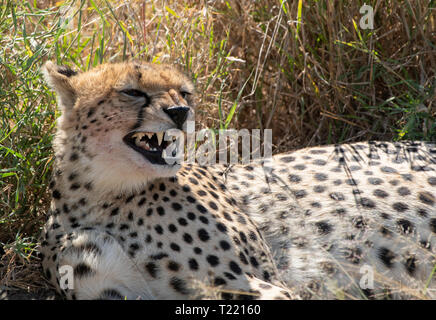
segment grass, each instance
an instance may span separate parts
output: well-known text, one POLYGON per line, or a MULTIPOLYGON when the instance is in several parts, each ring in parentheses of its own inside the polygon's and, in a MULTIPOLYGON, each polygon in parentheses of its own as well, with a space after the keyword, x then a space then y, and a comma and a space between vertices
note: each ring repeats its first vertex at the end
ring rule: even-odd
POLYGON ((313 145, 373 139, 390 140, 415 139, 436 141, 436 41, 436 0, 379 1, 279 0, 201 2, 197 1, 134 1, 94 0, 58 1, 44 0, 22 1, 0 0, 0 244, 5 252, 0 259, 0 285, 15 286, 33 289, 44 285, 37 275, 37 262, 35 246, 49 203, 47 188, 53 161, 51 142, 57 115, 54 96, 41 79, 40 66, 49 59, 84 71, 101 63, 135 58, 157 63, 172 63, 189 73, 197 86, 199 110, 196 117, 198 128, 273 128, 274 152, 280 152, 313 145), (359 29, 359 9, 365 2, 373 6, 375 14, 374 30, 359 29))

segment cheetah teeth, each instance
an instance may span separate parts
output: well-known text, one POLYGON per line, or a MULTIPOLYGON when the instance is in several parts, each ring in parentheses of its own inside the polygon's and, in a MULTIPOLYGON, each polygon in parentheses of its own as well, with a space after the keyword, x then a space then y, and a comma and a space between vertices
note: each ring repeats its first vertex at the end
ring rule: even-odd
POLYGON ((158 132, 160 133, 156 133, 157 138, 158 142, 158 145, 161 145, 163 139, 164 133, 162 132, 158 132))
MULTIPOLYGON (((137 132, 131 136, 135 139, 135 144, 138 146, 150 151, 157 151, 157 148, 153 147, 152 149, 147 141, 147 139, 143 139, 144 135, 145 136, 150 140, 156 135, 158 146, 161 146, 162 144, 165 133, 163 132, 155 132, 157 133, 149 132, 137 132)), ((172 137, 172 141, 176 141, 176 137, 172 137)))

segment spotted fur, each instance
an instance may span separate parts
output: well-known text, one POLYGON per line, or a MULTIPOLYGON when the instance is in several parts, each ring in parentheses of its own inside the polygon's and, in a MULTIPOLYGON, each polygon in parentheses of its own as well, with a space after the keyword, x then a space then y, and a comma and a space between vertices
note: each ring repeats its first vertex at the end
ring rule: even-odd
POLYGON ((206 298, 217 292, 219 298, 244 299, 270 299, 352 297, 365 298, 434 297, 435 282, 431 278, 435 263, 434 258, 436 226, 436 145, 422 142, 369 142, 310 148, 276 156, 269 162, 255 161, 248 165, 166 165, 152 164, 122 141, 132 130, 158 132, 178 126, 163 108, 182 105, 191 108, 186 119, 192 119, 195 104, 192 84, 184 75, 167 66, 131 62, 103 65, 85 73, 78 73, 47 63, 45 70, 47 81, 57 91, 61 112, 55 144, 56 164, 50 188, 53 199, 48 219, 41 240, 45 276, 70 299, 171 299, 206 298), (374 288, 359 288, 362 266, 369 266, 376 276, 374 288), (72 267, 74 275, 74 289, 63 289, 59 286, 66 283, 59 270, 64 265, 72 267))

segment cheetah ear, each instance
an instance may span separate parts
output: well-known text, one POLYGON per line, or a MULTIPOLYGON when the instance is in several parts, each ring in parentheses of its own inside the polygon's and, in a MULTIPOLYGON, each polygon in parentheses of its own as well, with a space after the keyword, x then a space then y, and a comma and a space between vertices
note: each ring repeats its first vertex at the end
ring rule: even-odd
POLYGON ((59 101, 59 105, 62 110, 72 109, 76 101, 77 97, 76 91, 71 81, 73 77, 77 75, 77 73, 68 67, 62 66, 58 66, 49 60, 43 67, 43 71, 44 77, 49 86, 54 89, 58 96, 59 101))

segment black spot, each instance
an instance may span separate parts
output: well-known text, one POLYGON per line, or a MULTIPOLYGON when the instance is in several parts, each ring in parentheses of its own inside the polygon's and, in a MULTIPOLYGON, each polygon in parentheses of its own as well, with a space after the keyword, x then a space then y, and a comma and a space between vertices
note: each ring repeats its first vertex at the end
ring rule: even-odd
POLYGON ((153 262, 148 262, 150 263, 146 263, 145 268, 150 275, 151 277, 156 278, 159 270, 158 266, 153 262))
POLYGON ((360 248, 356 247, 357 248, 347 248, 345 251, 345 258, 354 264, 358 264, 361 260, 362 255, 362 251, 360 248))
POLYGON ((186 233, 183 235, 183 238, 185 242, 191 244, 193 241, 193 239, 191 235, 186 233))
POLYGON ((395 258, 395 254, 391 251, 388 249, 384 247, 380 247, 378 251, 378 256, 379 258, 384 264, 389 269, 393 267, 394 260, 395 258))
POLYGON ((197 191, 197 194, 202 197, 205 196, 207 196, 207 194, 204 190, 201 190, 197 191))
POLYGON ((95 112, 95 108, 90 108, 87 114, 87 118, 91 117, 95 112))
POLYGON ((53 198, 58 199, 62 198, 61 197, 61 193, 57 190, 54 190, 52 193, 53 198))
POLYGON ((352 219, 352 223, 354 227, 358 229, 362 229, 365 228, 366 224, 365 221, 362 216, 357 216, 359 217, 355 217, 352 219))
POLYGON ((288 177, 289 181, 291 182, 298 183, 302 181, 300 180, 302 180, 300 176, 294 174, 290 174, 288 177))
POLYGON ((188 202, 193 203, 197 202, 196 201, 196 199, 191 196, 187 196, 187 198, 186 198, 188 202))
POLYGON ((207 224, 209 223, 209 220, 204 216, 200 216, 199 219, 202 223, 207 224))
POLYGON ((231 280, 235 280, 237 279, 233 274, 228 272, 224 272, 224 276, 228 279, 231 280))
POLYGON ((436 177, 429 177, 428 179, 428 183, 432 186, 436 186, 436 177))
POLYGON ((53 223, 51 227, 52 231, 53 230, 60 228, 60 225, 57 223, 53 223))
POLYGON ((408 205, 402 202, 397 202, 392 205, 393 209, 399 212, 403 212, 407 211, 409 207, 408 206, 408 205))
POLYGON ((140 207, 145 204, 146 200, 146 198, 144 197, 142 198, 141 198, 137 205, 140 207))
POLYGON ((223 240, 220 241, 220 246, 224 251, 229 250, 231 246, 230 245, 227 241, 223 240))
POLYGON ((327 164, 328 163, 324 160, 321 159, 317 159, 313 161, 313 164, 320 166, 323 166, 327 164))
POLYGON ((189 180, 192 184, 197 185, 199 184, 197 180, 195 178, 191 177, 189 177, 189 180))
POLYGON ((259 265, 259 264, 256 258, 254 257, 250 257, 250 262, 253 267, 257 268, 259 265))
POLYGON ((230 269, 236 274, 239 275, 242 273, 242 270, 236 262, 232 261, 229 264, 230 269))
POLYGON ((167 266, 169 270, 176 272, 180 269, 180 265, 177 262, 173 261, 169 261, 167 266))
POLYGON ((357 181, 359 180, 353 179, 348 179, 344 182, 347 184, 351 186, 357 186, 359 182, 357 181))
POLYGON ((225 285, 226 283, 226 282, 223 278, 219 277, 216 277, 213 282, 214 286, 216 286, 225 285))
POLYGON ((372 200, 368 198, 364 198, 364 197, 360 199, 360 204, 363 206, 361 207, 372 209, 373 207, 374 209, 376 205, 375 204, 373 200, 372 202, 372 200))
POLYGON ((250 240, 255 241, 257 241, 257 237, 255 233, 252 231, 250 231, 249 236, 250 240))
POLYGON ((416 270, 416 258, 412 256, 412 257, 407 258, 407 259, 404 264, 404 265, 406 269, 409 274, 409 275, 413 276, 416 270))
POLYGON ((170 247, 173 251, 180 252, 180 246, 175 243, 171 243, 170 246, 170 247))
POLYGON ((168 227, 169 231, 173 233, 177 232, 177 228, 174 224, 170 224, 168 227))
POLYGON ((332 230, 333 229, 331 225, 328 223, 324 221, 319 221, 321 222, 316 222, 315 224, 318 229, 319 233, 324 235, 329 234, 332 230))
POLYGON ((338 192, 334 192, 329 194, 330 198, 337 201, 341 201, 345 200, 345 197, 343 193, 338 192))
POLYGON ((389 194, 385 191, 380 189, 376 189, 376 191, 375 189, 373 193, 374 195, 375 196, 381 198, 385 198, 389 196, 389 194))
POLYGON ((388 173, 397 173, 397 170, 391 167, 384 166, 386 167, 382 167, 380 170, 383 172, 388 173))
POLYGON ((419 200, 428 205, 433 205, 435 201, 435 197, 429 192, 419 192, 419 200))
POLYGON ((170 284, 174 289, 176 291, 182 294, 187 295, 189 292, 189 290, 187 289, 185 281, 181 279, 176 277, 172 277, 170 280, 170 284))
POLYGON ((323 186, 316 185, 318 186, 314 186, 314 192, 319 193, 320 193, 324 192, 326 188, 323 186))
POLYGON ((427 210, 426 210, 422 208, 418 208, 417 211, 418 215, 425 218, 426 216, 427 218, 428 214, 427 210))
POLYGON ((115 208, 111 211, 110 216, 113 216, 118 215, 119 211, 119 208, 117 207, 115 208))
POLYGON ((82 263, 77 264, 74 268, 74 275, 80 278, 88 276, 94 273, 94 271, 86 264, 82 262, 82 263))
POLYGON ((400 196, 406 196, 411 194, 410 190, 406 187, 399 187, 397 191, 400 196))
POLYGON ((78 160, 79 157, 77 153, 72 153, 70 157, 70 161, 74 161, 78 160))
POLYGON ((198 236, 200 240, 205 242, 209 240, 210 238, 209 233, 204 229, 199 229, 198 232, 198 236))
POLYGON ((228 232, 227 231, 227 227, 222 223, 220 222, 216 224, 217 229, 221 232, 224 233, 228 232))
POLYGON ((65 202, 63 205, 63 209, 64 213, 68 214, 70 211, 70 210, 67 204, 65 202))
POLYGON ((203 205, 199 204, 198 206, 197 204, 197 209, 203 214, 207 213, 207 210, 203 205))
POLYGON ((208 203, 208 204, 210 208, 214 210, 218 210, 218 207, 215 202, 211 201, 208 203))
POLYGON ((383 236, 391 236, 392 234, 392 233, 389 229, 384 226, 383 225, 380 229, 380 233, 381 232, 383 236))
MULTIPOLYGON (((307 192, 304 190, 298 190, 294 192, 295 197, 298 199, 299 199, 303 198, 307 196, 307 192)), ((285 201, 289 198, 286 197, 284 197, 277 200, 285 201)), ((275 196, 278 198, 278 195, 275 196)))
POLYGON ((108 299, 113 300, 111 299, 121 300, 124 298, 117 290, 113 289, 106 289, 102 291, 99 298, 104 300, 108 299))
POLYGON ((123 231, 129 229, 129 226, 126 224, 121 224, 121 226, 119 228, 120 231, 123 231))
POLYGON ((241 241, 244 241, 242 242, 247 243, 247 238, 244 232, 240 231, 242 232, 239 232, 239 234, 241 241))
POLYGON ((239 254, 239 258, 242 263, 246 265, 248 265, 248 261, 246 257, 243 252, 240 252, 239 254))
POLYGON ((370 177, 369 179, 368 177, 368 182, 373 185, 379 185, 383 183, 383 180, 379 178, 370 177))
POLYGON ((263 274, 263 279, 266 281, 270 281, 270 275, 268 271, 264 271, 263 274))
POLYGON ((429 226, 432 232, 435 233, 436 233, 436 218, 431 218, 429 224, 429 226))
POLYGON ((217 256, 213 255, 208 255, 206 258, 207 262, 213 267, 218 265, 219 263, 219 258, 217 256))
POLYGON ((157 233, 161 235, 162 233, 163 235, 163 230, 161 226, 160 225, 156 225, 154 228, 157 233))
POLYGON ((318 202, 312 202, 311 205, 312 207, 317 208, 321 208, 322 207, 320 203, 318 202))
POLYGON ((181 226, 185 226, 189 224, 188 223, 186 219, 184 218, 180 218, 179 217, 178 222, 181 226))
POLYGON ((329 178, 328 177, 326 174, 322 173, 316 173, 314 177, 315 177, 316 180, 321 181, 325 181, 329 178))
POLYGON ((188 260, 188 263, 191 270, 198 270, 199 266, 197 261, 193 258, 192 258, 188 260))
POLYGON ((297 164, 299 165, 295 165, 293 168, 296 170, 305 170, 306 168, 307 167, 303 164, 297 164))
POLYGON ((150 258, 154 260, 160 260, 168 257, 168 254, 161 252, 162 253, 153 254, 155 255, 150 255, 150 258))
POLYGON ((401 230, 404 234, 407 234, 412 232, 414 228, 414 226, 409 220, 403 219, 399 219, 397 222, 397 223, 401 230))
POLYGON ((282 157, 279 159, 283 162, 288 163, 294 161, 295 161, 295 157, 291 156, 283 156, 285 157, 282 157))
POLYGON ((134 251, 139 249, 140 247, 141 246, 137 243, 134 243, 130 244, 129 248, 132 250, 134 250, 134 251))

